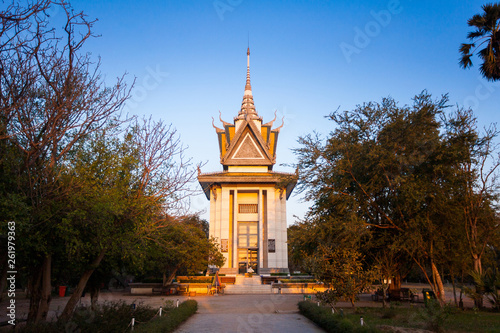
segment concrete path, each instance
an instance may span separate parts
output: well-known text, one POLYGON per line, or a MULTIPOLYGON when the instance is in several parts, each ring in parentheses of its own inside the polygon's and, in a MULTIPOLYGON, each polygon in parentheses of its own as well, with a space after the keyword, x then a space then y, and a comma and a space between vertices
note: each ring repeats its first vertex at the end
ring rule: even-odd
POLYGON ((309 320, 298 313, 297 303, 303 299, 303 295, 286 295, 268 294, 266 295, 230 295, 195 297, 198 304, 198 312, 189 319, 178 328, 177 333, 200 332, 209 332, 266 333, 284 332, 288 333, 317 332, 325 332, 309 320))

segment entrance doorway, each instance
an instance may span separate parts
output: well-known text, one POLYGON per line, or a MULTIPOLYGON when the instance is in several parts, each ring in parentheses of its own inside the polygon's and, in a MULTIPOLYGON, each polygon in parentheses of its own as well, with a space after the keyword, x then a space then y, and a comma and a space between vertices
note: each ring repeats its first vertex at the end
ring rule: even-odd
POLYGON ((243 249, 239 248, 238 252, 239 272, 237 273, 242 274, 247 273, 248 269, 252 268, 255 273, 257 273, 258 267, 258 250, 256 249, 243 249))
POLYGON ((258 271, 258 222, 238 222, 238 260, 239 274, 245 274, 250 267, 256 274, 258 271))

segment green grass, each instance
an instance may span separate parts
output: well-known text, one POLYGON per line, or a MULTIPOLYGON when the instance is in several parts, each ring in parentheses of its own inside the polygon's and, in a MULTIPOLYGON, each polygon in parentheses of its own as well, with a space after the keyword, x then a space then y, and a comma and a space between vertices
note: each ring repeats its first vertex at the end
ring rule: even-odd
MULTIPOLYGON (((487 311, 475 311, 469 310, 463 311, 452 307, 438 308, 434 307, 426 308, 421 305, 413 307, 390 307, 385 309, 381 308, 348 308, 344 309, 344 319, 350 322, 353 328, 353 333, 359 326, 360 318, 363 317, 366 326, 375 330, 380 326, 389 326, 426 329, 441 332, 500 332, 500 313, 487 311)), ((316 302, 305 302, 300 302, 301 303, 308 303, 308 311, 321 312, 326 317, 342 318, 340 315, 332 315, 329 307, 318 307, 316 302)), ((322 325, 313 318, 311 319, 321 326, 322 325)), ((308 318, 310 317, 304 313, 308 318)))
POLYGON ((341 333, 358 332, 378 332, 374 327, 366 326, 361 326, 359 323, 359 318, 353 320, 347 316, 343 316, 337 313, 332 315, 331 309, 326 307, 318 307, 315 302, 303 301, 298 303, 300 312, 305 316, 327 331, 328 332, 337 332, 341 333))

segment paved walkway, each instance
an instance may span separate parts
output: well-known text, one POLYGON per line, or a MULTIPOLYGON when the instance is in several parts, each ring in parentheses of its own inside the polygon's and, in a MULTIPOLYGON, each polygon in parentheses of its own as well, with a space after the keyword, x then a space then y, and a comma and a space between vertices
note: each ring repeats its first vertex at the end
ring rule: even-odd
POLYGON ((286 295, 268 294, 266 295, 239 295, 205 296, 195 298, 198 303, 198 312, 189 319, 178 328, 177 333, 200 332, 211 332, 264 333, 284 332, 291 333, 314 332, 325 332, 309 320, 298 313, 297 303, 303 299, 303 295, 286 295))

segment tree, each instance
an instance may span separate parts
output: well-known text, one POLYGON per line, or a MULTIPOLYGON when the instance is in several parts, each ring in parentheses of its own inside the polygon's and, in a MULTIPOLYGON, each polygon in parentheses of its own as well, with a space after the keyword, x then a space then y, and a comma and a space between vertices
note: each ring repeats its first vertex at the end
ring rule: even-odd
POLYGON ((446 140, 448 150, 459 156, 452 167, 456 177, 455 191, 452 192, 456 207, 461 209, 456 215, 462 222, 469 253, 472 259, 475 273, 482 274, 482 258, 488 246, 498 235, 499 226, 497 220, 497 210, 495 206, 499 198, 498 170, 500 166, 500 158, 494 141, 499 133, 494 124, 486 128, 483 134, 479 133, 477 126, 477 121, 471 110, 458 110, 449 123, 446 140))
POLYGON ((157 274, 159 273, 163 275, 163 284, 165 287, 171 284, 176 275, 180 271, 190 274, 194 274, 207 269, 208 265, 222 266, 224 263, 224 258, 218 247, 214 239, 208 238, 203 227, 204 223, 198 216, 194 215, 176 218, 172 217, 166 220, 162 227, 152 234, 147 237, 142 239, 138 248, 140 252, 133 255, 130 259, 136 271, 147 274, 157 274))
POLYGON ((15 150, 18 164, 15 168, 15 185, 9 192, 8 198, 20 198, 29 209, 28 222, 18 231, 25 230, 22 239, 24 261, 30 272, 28 287, 31 295, 28 321, 44 320, 50 303, 52 254, 59 245, 51 237, 54 227, 61 221, 60 210, 65 192, 58 179, 63 158, 81 138, 100 128, 116 115, 128 97, 129 92, 123 78, 118 78, 114 86, 105 86, 99 71, 99 62, 95 63, 83 49, 85 42, 92 37, 92 21, 88 21, 83 13, 75 12, 66 2, 41 1, 29 2, 25 7, 14 1, 0 12, 2 23, 0 30, 0 105, 1 113, 0 138, 9 149, 15 150), (50 24, 48 10, 55 7, 59 8, 65 16, 65 24, 62 31, 50 24))
MULTIPOLYGON (((443 117, 447 101, 447 95, 434 101, 428 93, 424 92, 414 97, 413 105, 400 107, 391 99, 383 99, 382 103, 367 103, 350 112, 335 112, 328 117, 337 125, 324 143, 317 134, 299 138, 301 147, 295 150, 299 158, 300 177, 299 188, 306 191, 306 198, 313 202, 309 217, 315 224, 322 225, 336 224, 332 230, 363 230, 369 234, 362 253, 374 253, 374 263, 389 251, 392 257, 402 261, 396 265, 404 265, 408 258, 419 267, 443 305, 445 301, 440 267, 451 262, 447 258, 450 249, 455 248, 454 243, 462 242, 466 237, 455 238, 447 237, 455 230, 465 230, 462 215, 450 216, 450 212, 456 212, 457 201, 465 197, 465 183, 461 181, 460 168, 468 164, 470 154, 485 155, 479 146, 493 148, 482 144, 485 140, 469 130, 467 136, 474 144, 464 144, 464 138, 453 134, 457 126, 464 130, 466 122, 460 121, 460 112, 449 118, 443 117)), ((482 200, 478 211, 486 220, 475 224, 482 230, 492 232, 495 224, 494 216, 485 214, 493 211, 493 200, 482 200)), ((469 187, 475 195, 479 194, 477 186, 486 178, 479 173, 469 173, 469 187)), ((492 182, 488 181, 483 198, 493 198, 496 190, 492 182)), ((481 247, 489 242, 486 233, 481 233, 481 247)), ((496 179, 491 172, 489 180, 496 179)))
POLYGON ((473 43, 463 43, 460 48, 460 52, 462 56, 459 63, 464 69, 472 66, 472 62, 471 57, 476 53, 483 62, 480 67, 481 74, 489 81, 496 81, 500 80, 500 3, 494 4, 486 4, 482 6, 484 13, 475 15, 468 20, 468 25, 476 29, 468 33, 467 37, 473 43), (480 47, 484 47, 478 51, 477 51, 480 47))
MULTIPOLYGON (((67 186, 72 188, 69 198, 68 214, 60 225, 58 236, 66 242, 66 251, 81 261, 81 274, 79 282, 61 315, 60 319, 64 321, 70 318, 83 290, 95 270, 106 256, 115 256, 121 258, 129 258, 135 255, 144 256, 149 254, 139 250, 144 241, 157 239, 158 233, 182 244, 197 238, 187 236, 196 229, 202 239, 205 233, 199 228, 189 228, 185 225, 174 228, 171 219, 180 206, 180 201, 189 191, 186 185, 193 181, 196 170, 184 156, 184 150, 174 129, 160 121, 155 123, 151 119, 133 123, 121 136, 117 129, 100 131, 79 142, 66 161, 67 169, 64 174, 67 186)), ((184 247, 185 256, 198 254, 191 249, 201 249, 200 244, 192 242, 184 247)), ((174 251, 170 248, 162 247, 166 255, 173 255, 174 251)), ((150 246, 145 249, 153 251, 150 246)))

